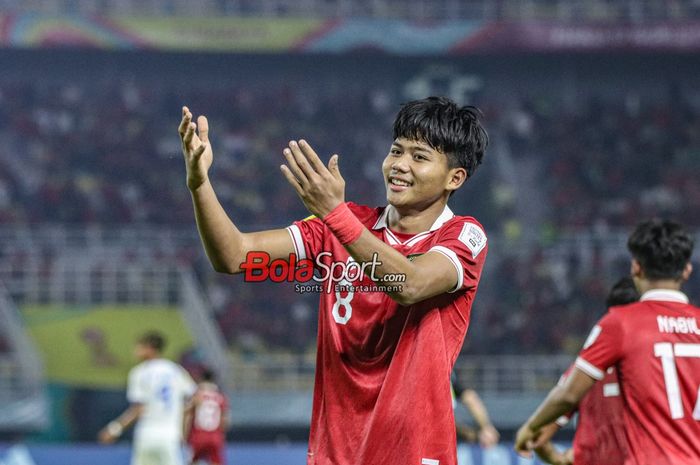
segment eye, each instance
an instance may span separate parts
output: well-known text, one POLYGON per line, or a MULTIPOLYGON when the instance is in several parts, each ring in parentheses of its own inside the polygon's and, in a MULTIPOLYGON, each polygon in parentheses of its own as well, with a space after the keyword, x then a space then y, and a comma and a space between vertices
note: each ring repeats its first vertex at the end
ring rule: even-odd
POLYGON ((414 154, 413 156, 414 160, 420 161, 424 161, 429 159, 423 155, 419 154, 414 154))
POLYGON ((401 155, 401 151, 399 149, 393 148, 390 150, 390 154, 396 156, 397 156, 401 155))

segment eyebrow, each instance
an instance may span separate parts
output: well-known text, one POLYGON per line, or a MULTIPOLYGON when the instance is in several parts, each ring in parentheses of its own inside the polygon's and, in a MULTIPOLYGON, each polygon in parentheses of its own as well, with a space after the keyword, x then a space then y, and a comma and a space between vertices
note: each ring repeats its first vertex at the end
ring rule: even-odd
MULTIPOLYGON (((430 153, 431 149, 430 147, 422 143, 418 144, 413 143, 415 144, 410 144, 410 145, 414 150, 415 151, 419 151, 427 153, 430 153)), ((405 147, 404 145, 398 142, 392 142, 392 146, 396 146, 402 149, 406 148, 405 147)))

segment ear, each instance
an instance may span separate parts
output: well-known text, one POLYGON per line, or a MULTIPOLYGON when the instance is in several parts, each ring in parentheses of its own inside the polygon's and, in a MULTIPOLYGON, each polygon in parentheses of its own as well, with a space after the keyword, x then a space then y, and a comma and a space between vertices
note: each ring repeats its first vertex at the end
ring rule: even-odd
POLYGON ((465 169, 461 167, 457 167, 449 170, 448 175, 448 181, 446 186, 446 190, 450 191, 454 191, 461 187, 468 177, 465 169))
POLYGON ((681 278, 683 282, 687 281, 692 273, 693 269, 692 263, 688 262, 685 267, 683 272, 681 276, 681 278))
POLYGON ((633 258, 631 261, 631 264, 630 273, 633 278, 643 278, 644 276, 641 266, 637 260, 633 258))

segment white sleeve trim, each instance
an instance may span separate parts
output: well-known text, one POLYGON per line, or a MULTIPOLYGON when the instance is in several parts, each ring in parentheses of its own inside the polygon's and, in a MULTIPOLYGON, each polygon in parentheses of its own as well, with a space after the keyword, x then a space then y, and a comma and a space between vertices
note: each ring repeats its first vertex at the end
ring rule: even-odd
POLYGON ((438 245, 431 248, 428 252, 434 251, 440 253, 448 258, 452 263, 456 270, 458 275, 457 280, 456 286, 447 292, 451 293, 455 292, 462 288, 464 283, 464 272, 460 261, 455 252, 443 246, 438 245))
POLYGON ((303 260, 307 258, 306 250, 304 244, 300 229, 297 225, 291 225, 285 229, 287 229, 292 239, 295 251, 295 254, 298 260, 303 260))
POLYGON ((589 362, 580 357, 578 357, 575 362, 576 367, 580 369, 587 374, 597 380, 601 380, 604 376, 604 372, 593 365, 589 362))

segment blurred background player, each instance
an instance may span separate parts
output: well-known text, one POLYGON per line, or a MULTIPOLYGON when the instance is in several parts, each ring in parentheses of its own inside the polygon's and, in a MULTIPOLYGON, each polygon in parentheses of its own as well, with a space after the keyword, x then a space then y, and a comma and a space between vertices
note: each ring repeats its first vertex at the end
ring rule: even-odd
POLYGON ((487 448, 496 445, 500 439, 500 435, 492 423, 485 405, 475 390, 464 386, 453 371, 451 379, 455 408, 458 401, 465 407, 472 417, 477 426, 476 428, 457 422, 456 427, 458 436, 468 442, 477 442, 483 447, 487 448))
POLYGON ((185 436, 191 449, 191 464, 205 462, 211 465, 223 465, 225 461, 225 437, 229 424, 228 412, 229 406, 227 397, 220 389, 215 380, 215 373, 210 369, 204 369, 195 394, 189 402, 185 416, 185 436))
POLYGON ((700 309, 689 304, 686 295, 679 290, 692 272, 691 258, 694 241, 684 227, 671 221, 649 220, 638 225, 628 240, 628 248, 632 256, 631 273, 641 296, 639 302, 611 309, 593 329, 587 339, 571 373, 562 386, 555 388, 540 407, 517 433, 515 447, 518 452, 527 452, 537 446, 542 427, 572 409, 605 373, 609 367, 617 365, 624 405, 624 423, 629 445, 629 455, 624 463, 639 465, 697 465, 700 461, 700 405, 698 397, 700 382, 700 309))
MULTIPOLYGON (((604 378, 595 384, 581 400, 577 408, 577 418, 576 431, 572 447, 563 452, 559 451, 547 438, 552 436, 570 419, 574 412, 561 417, 555 422, 544 427, 540 442, 547 441, 534 450, 542 460, 553 465, 566 465, 574 463, 578 465, 623 465, 628 449, 627 439, 624 430, 623 407, 616 367, 611 367, 606 370, 604 378)), ((607 308, 630 304, 640 299, 632 277, 622 277, 612 288, 606 302, 607 308)), ((562 385, 574 367, 573 364, 562 377, 558 384, 562 385)))
POLYGON ((128 378, 127 398, 131 405, 128 409, 99 432, 98 436, 101 443, 108 444, 118 439, 126 428, 137 422, 134 435, 131 465, 179 465, 183 463, 182 453, 183 417, 185 402, 196 391, 196 385, 184 368, 172 361, 162 358, 162 354, 166 343, 163 335, 156 331, 149 331, 139 338, 135 347, 135 354, 140 363, 130 370, 128 378))

